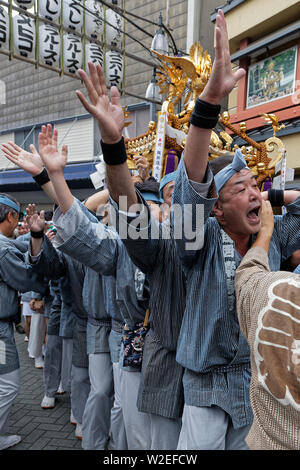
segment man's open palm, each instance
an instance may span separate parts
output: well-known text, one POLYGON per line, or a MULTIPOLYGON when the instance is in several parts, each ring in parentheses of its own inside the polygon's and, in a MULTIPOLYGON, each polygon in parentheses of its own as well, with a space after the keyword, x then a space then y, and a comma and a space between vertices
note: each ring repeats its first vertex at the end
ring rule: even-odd
POLYGON ((58 149, 57 138, 58 140, 58 133, 56 129, 54 129, 52 134, 52 128, 51 124, 47 124, 47 126, 42 126, 42 130, 39 134, 38 139, 40 155, 43 162, 49 173, 57 171, 63 171, 64 167, 66 166, 68 153, 66 145, 63 145, 61 152, 58 149))
POLYGON ((43 163, 40 156, 37 151, 34 145, 31 144, 30 147, 31 153, 23 149, 11 141, 7 143, 2 144, 2 149, 7 159, 27 172, 33 176, 39 175, 43 169, 43 163))
POLYGON ((103 71, 100 65, 95 66, 93 63, 88 63, 90 75, 90 78, 84 70, 79 70, 79 74, 85 85, 90 100, 89 102, 82 92, 77 90, 76 93, 85 108, 97 121, 103 142, 110 144, 119 142, 122 136, 122 132, 124 125, 124 114, 121 105, 120 95, 116 86, 111 86, 110 99, 109 99, 103 71))

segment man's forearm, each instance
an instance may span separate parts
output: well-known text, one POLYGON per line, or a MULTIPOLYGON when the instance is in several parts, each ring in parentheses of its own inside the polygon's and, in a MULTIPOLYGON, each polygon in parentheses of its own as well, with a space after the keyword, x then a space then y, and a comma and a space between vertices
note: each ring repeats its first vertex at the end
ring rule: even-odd
POLYGON ((57 203, 60 207, 62 213, 66 213, 72 205, 74 201, 74 198, 66 182, 62 171, 55 172, 49 172, 49 176, 53 185, 53 188, 55 192, 57 200, 57 203))
POLYGON ((96 213, 99 206, 103 206, 103 205, 107 204, 109 195, 109 193, 107 189, 98 192, 89 197, 84 203, 85 207, 86 207, 90 210, 96 213))
POLYGON ((260 233, 257 237, 255 241, 252 246, 253 248, 256 247, 260 247, 262 248, 268 253, 270 242, 272 235, 271 233, 271 235, 267 233, 260 233))
POLYGON ((34 256, 38 256, 42 249, 43 239, 43 237, 39 238, 35 238, 31 237, 31 255, 34 256))
POLYGON ((119 204, 119 196, 127 196, 127 207, 120 207, 120 209, 127 211, 133 204, 137 204, 138 201, 133 183, 126 162, 118 165, 106 165, 107 183, 109 192, 111 197, 119 204))
POLYGON ((300 191, 291 190, 288 190, 284 191, 284 204, 285 206, 293 202, 300 197, 300 191))
POLYGON ((44 192, 54 204, 58 205, 57 197, 52 183, 53 182, 49 181, 41 186, 41 188, 44 192))
POLYGON ((202 183, 204 178, 207 166, 208 158, 208 152, 211 134, 211 129, 205 129, 201 128, 191 125, 189 131, 186 142, 184 153, 184 160, 187 172, 188 178, 196 182, 202 183))

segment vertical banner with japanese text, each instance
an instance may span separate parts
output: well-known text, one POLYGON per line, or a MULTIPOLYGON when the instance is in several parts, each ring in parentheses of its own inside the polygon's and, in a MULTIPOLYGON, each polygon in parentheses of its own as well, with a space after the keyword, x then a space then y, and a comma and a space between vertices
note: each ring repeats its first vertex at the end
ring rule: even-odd
POLYGON ((157 132, 156 135, 156 144, 154 156, 153 165, 152 176, 158 181, 160 181, 163 166, 164 154, 165 141, 166 127, 167 116, 166 112, 158 112, 157 132))

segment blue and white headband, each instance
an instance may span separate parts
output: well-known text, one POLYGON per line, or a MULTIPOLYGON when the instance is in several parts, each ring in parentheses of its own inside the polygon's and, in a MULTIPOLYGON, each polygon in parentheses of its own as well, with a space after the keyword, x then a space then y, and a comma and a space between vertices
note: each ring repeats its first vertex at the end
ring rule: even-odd
POLYGON ((5 196, 0 196, 0 204, 4 204, 10 207, 16 211, 18 214, 20 211, 20 207, 13 201, 7 197, 5 196))
POLYGON ((246 162, 241 151, 240 150, 236 150, 234 158, 232 162, 220 171, 214 176, 215 183, 218 193, 229 179, 235 174, 243 169, 251 170, 248 166, 246 162))

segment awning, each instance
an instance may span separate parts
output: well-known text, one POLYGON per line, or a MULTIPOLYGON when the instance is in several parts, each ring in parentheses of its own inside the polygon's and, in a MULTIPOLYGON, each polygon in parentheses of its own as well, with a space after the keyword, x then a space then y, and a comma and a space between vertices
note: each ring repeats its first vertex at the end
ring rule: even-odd
MULTIPOLYGON (((29 174, 22 170, 18 169, 16 170, 12 170, 0 171, 0 191, 4 192, 7 191, 16 191, 39 190, 40 188, 29 174)), ((93 187, 93 186, 90 180, 90 174, 96 171, 95 164, 93 163, 81 163, 75 164, 68 164, 64 170, 64 176, 70 187, 93 187)))
POLYGON ((270 49, 277 47, 283 44, 292 40, 300 37, 300 21, 297 21, 271 34, 266 36, 262 39, 259 40, 252 43, 247 47, 231 55, 231 62, 234 63, 242 58, 247 57, 254 57, 266 51, 269 53, 270 49))

